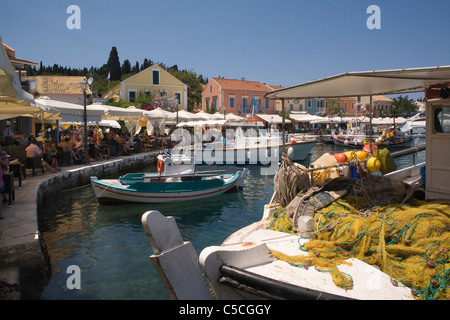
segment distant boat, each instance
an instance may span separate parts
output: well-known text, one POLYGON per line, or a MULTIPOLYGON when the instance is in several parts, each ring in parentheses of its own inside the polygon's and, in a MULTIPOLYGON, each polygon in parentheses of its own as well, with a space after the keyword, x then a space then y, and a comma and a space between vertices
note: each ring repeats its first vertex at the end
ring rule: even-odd
MULTIPOLYGON (((378 136, 372 137, 372 143, 377 145, 380 148, 408 148, 412 145, 414 138, 412 135, 393 135, 386 138, 387 137, 378 136)), ((352 148, 362 148, 370 142, 370 137, 365 134, 340 134, 332 133, 332 137, 334 144, 341 146, 352 148)))
POLYGON ((159 156, 158 163, 158 173, 130 173, 123 176, 118 179, 99 179, 92 175, 91 182, 97 199, 100 204, 148 203, 168 203, 202 199, 211 197, 228 192, 238 191, 243 189, 245 178, 249 169, 238 170, 235 174, 220 174, 216 171, 195 172, 191 161, 187 164, 174 164, 171 157, 167 157, 159 156))
POLYGON ((415 137, 420 137, 424 138, 426 133, 426 118, 422 114, 418 114, 408 119, 407 120, 404 125, 400 128, 401 131, 405 133, 409 133, 415 137))
POLYGON ((195 159, 196 163, 235 164, 268 164, 272 161, 278 162, 283 152, 287 154, 292 161, 301 161, 307 158, 313 148, 317 144, 317 140, 304 140, 298 141, 294 139, 285 142, 283 150, 283 142, 280 134, 272 134, 259 128, 257 123, 252 122, 250 123, 238 123, 230 124, 234 130, 234 138, 228 139, 216 140, 210 143, 203 143, 197 150, 195 146, 184 146, 177 145, 172 149, 172 153, 176 154, 181 153, 186 153, 186 149, 190 151, 190 155, 195 159))

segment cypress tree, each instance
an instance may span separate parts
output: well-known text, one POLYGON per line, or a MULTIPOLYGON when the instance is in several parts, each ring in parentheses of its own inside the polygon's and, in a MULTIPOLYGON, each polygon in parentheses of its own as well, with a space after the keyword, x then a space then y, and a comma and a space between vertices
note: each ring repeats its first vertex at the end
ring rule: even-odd
POLYGON ((121 65, 119 59, 118 53, 116 47, 112 47, 109 58, 107 64, 111 77, 112 81, 121 79, 121 65))

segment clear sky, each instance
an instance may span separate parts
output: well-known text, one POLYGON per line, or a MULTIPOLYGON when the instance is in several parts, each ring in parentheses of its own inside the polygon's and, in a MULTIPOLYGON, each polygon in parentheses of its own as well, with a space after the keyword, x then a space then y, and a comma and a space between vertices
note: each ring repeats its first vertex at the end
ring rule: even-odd
POLYGON ((294 85, 350 71, 450 65, 450 42, 448 36, 450 24, 450 0, 423 1, 415 0, 280 0, 165 0, 161 1, 145 0, 112 1, 94 0, 38 0, 8 1, 2 0, 0 6, 0 34, 4 42, 15 49, 18 57, 50 65, 56 64, 73 67, 99 67, 106 63, 112 46, 117 47, 121 63, 127 58, 133 66, 137 60, 141 64, 145 58, 170 66, 177 64, 180 69, 189 69, 208 78, 221 76, 226 78, 259 81, 274 85, 294 85), (67 21, 71 15, 65 12, 70 5, 78 5, 81 12, 81 29, 68 30, 67 21), (377 5, 380 9, 380 29, 369 29, 366 22, 373 14, 365 12, 370 5, 377 5))

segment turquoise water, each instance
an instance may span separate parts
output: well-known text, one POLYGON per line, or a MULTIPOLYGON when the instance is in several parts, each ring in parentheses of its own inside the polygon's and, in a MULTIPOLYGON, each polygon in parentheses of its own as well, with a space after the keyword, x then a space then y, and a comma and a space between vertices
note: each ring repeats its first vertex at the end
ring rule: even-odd
MULTIPOLYGON (((184 240, 191 241, 198 254, 207 246, 221 244, 230 234, 251 223, 260 220, 264 205, 269 202, 273 192, 273 176, 262 176, 258 166, 250 166, 243 192, 222 195, 207 199, 179 204, 100 206, 95 199, 93 189, 89 186, 67 191, 63 191, 49 199, 39 214, 39 227, 50 257, 52 275, 40 294, 40 299, 85 300, 138 299, 165 300, 169 298, 149 258, 153 253, 141 224, 141 215, 149 210, 158 210, 166 216, 174 216, 184 240), (67 273, 67 268, 73 264, 80 268, 80 289, 68 289, 67 282, 73 273, 67 273)), ((345 149, 330 145, 319 145, 314 148, 309 161, 315 160, 325 152, 339 152, 345 149)), ((204 166, 198 170, 226 169, 230 173, 243 167, 223 166, 204 166)), ((413 157, 409 156, 396 161, 400 168, 410 164, 413 157)), ((157 168, 152 167, 145 171, 155 171, 157 168)), ((419 158, 424 159, 424 152, 419 158)))

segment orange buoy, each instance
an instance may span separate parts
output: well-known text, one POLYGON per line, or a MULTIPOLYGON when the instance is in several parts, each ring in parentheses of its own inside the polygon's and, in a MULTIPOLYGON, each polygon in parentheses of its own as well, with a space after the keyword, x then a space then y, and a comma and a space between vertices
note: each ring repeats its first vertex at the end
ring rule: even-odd
POLYGON ((357 159, 362 161, 367 159, 368 155, 369 154, 365 151, 357 151, 356 154, 357 159))
POLYGON ((158 173, 160 173, 161 174, 164 170, 164 164, 163 160, 159 159, 158 158, 157 165, 157 169, 158 173))
POLYGON ((336 153, 338 154, 334 154, 333 156, 337 161, 338 163, 342 164, 346 162, 347 162, 348 158, 347 157, 344 153, 336 153))

